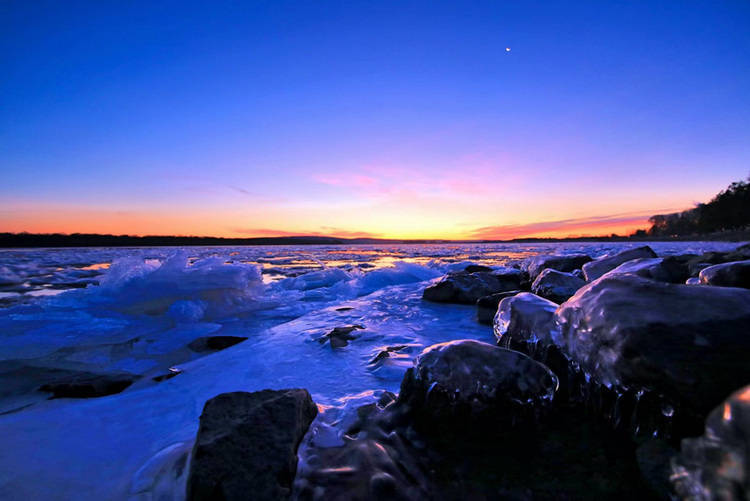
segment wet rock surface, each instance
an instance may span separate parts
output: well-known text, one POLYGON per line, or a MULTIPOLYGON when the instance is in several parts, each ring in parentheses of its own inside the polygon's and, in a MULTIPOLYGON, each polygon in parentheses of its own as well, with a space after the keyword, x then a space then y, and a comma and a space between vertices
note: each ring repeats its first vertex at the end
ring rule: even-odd
POLYGON ((532 281, 541 273, 546 269, 551 269, 563 272, 572 272, 577 269, 581 269, 584 265, 593 259, 586 254, 571 254, 569 255, 542 255, 536 256, 528 260, 525 264, 527 270, 532 281))
POLYGON ((186 496, 188 500, 206 500, 285 499, 289 497, 297 465, 297 447, 317 413, 317 408, 306 390, 298 389, 266 390, 251 393, 239 392, 222 394, 206 402, 200 421, 200 425, 192 456, 186 496))
POLYGON ((699 280, 701 284, 730 287, 750 288, 750 260, 730 262, 707 267, 701 270, 699 276, 699 280))
POLYGON ((608 385, 654 390, 679 407, 683 418, 691 415, 701 418, 726 395, 750 379, 746 355, 750 349, 750 338, 747 327, 750 323, 750 292, 744 289, 667 284, 631 275, 608 275, 583 288, 557 311, 555 319, 560 329, 560 343, 566 352, 582 369, 608 385))
POLYGON ((248 339, 247 337, 231 336, 209 336, 195 339, 195 340, 188 344, 188 348, 192 351, 199 353, 209 352, 222 350, 235 345, 248 339))
POLYGON ((671 471, 671 480, 678 495, 684 499, 738 500, 750 498, 750 385, 730 395, 728 399, 711 412, 706 421, 704 435, 696 438, 689 438, 682 441, 681 453, 672 460, 671 471))
POLYGON ((522 349, 526 351, 525 347, 530 344, 535 344, 540 341, 546 344, 554 343, 551 334, 554 327, 554 315, 559 305, 553 302, 531 293, 521 293, 509 298, 503 299, 500 303, 494 320, 493 329, 498 342, 502 346, 514 349, 522 349))
POLYGON ((572 274, 558 271, 553 269, 546 269, 537 276, 530 289, 534 294, 559 304, 565 301, 574 295, 577 290, 584 286, 586 282, 572 274))
POLYGON ((545 366, 518 352, 471 340, 461 340, 430 346, 418 358, 414 368, 406 372, 399 395, 399 404, 408 406, 416 426, 430 433, 439 434, 448 429, 470 436, 484 425, 490 425, 508 432, 514 425, 529 424, 534 414, 541 411, 543 406, 552 400, 558 384, 556 376, 545 366))
POLYGON ((522 292, 521 290, 514 290, 512 291, 502 292, 483 297, 477 300, 477 318, 478 322, 487 325, 492 325, 499 304, 501 300, 507 297, 511 297, 522 292))
POLYGON ((624 263, 635 259, 648 258, 657 258, 656 254, 648 245, 636 248, 626 250, 614 255, 598 259, 585 264, 582 268, 587 281, 593 281, 624 263))
POLYGON ((479 298, 500 292, 515 290, 521 288, 522 275, 521 271, 509 269, 502 272, 477 272, 473 273, 461 272, 448 274, 435 284, 425 289, 423 293, 423 298, 428 301, 467 304, 475 304, 479 298))

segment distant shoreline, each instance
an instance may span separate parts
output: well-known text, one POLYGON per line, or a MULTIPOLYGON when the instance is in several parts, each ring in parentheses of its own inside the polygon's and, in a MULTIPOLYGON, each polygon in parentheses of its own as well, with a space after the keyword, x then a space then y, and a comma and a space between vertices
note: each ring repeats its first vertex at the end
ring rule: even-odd
POLYGON ((492 240, 398 239, 356 238, 351 239, 322 236, 297 236, 237 238, 181 236, 142 236, 91 234, 42 234, 20 233, 0 233, 0 248, 44 248, 67 247, 159 247, 182 246, 230 246, 253 245, 350 245, 373 244, 472 244, 495 243, 554 243, 577 242, 641 242, 664 241, 720 241, 735 242, 750 241, 750 231, 741 230, 714 233, 669 237, 633 236, 605 236, 554 238, 519 238, 507 240, 492 240))

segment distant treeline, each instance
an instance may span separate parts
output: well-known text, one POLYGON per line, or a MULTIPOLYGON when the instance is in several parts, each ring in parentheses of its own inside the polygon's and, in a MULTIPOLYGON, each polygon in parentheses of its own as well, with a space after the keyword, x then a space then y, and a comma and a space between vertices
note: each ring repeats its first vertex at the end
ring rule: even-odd
POLYGON ((698 204, 695 208, 677 213, 652 216, 649 220, 652 226, 648 231, 640 230, 635 236, 668 237, 676 237, 735 232, 750 231, 750 177, 745 181, 739 181, 731 184, 707 203, 698 204))

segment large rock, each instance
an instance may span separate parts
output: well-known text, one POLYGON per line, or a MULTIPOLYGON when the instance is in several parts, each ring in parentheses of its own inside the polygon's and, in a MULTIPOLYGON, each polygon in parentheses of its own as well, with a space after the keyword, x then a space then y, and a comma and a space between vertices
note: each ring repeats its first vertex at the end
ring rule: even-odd
POLYGON ((673 283, 684 283, 689 278, 690 274, 687 263, 681 256, 671 256, 662 258, 641 258, 628 261, 608 272, 608 274, 631 274, 659 281, 673 283))
POLYGON ((548 268, 543 271, 537 277, 532 284, 531 289, 534 294, 559 304, 565 301, 575 294, 577 290, 586 285, 585 281, 569 273, 562 272, 548 268))
POLYGON ((591 257, 585 254, 572 254, 568 255, 539 255, 531 258, 524 264, 532 281, 545 269, 552 269, 564 272, 572 272, 577 269, 579 269, 587 263, 593 260, 591 257))
POLYGON ((735 287, 750 288, 750 260, 746 260, 715 265, 702 269, 699 274, 700 283, 703 284, 718 286, 735 287))
POLYGON ((626 250, 614 255, 598 259, 585 264, 582 268, 587 281, 593 281, 624 263, 635 259, 644 258, 653 258, 657 257, 656 253, 648 246, 644 246, 626 250))
POLYGON ((514 349, 524 349, 528 345, 541 341, 545 344, 552 343, 551 332, 555 328, 554 315, 558 305, 553 302, 531 293, 523 293, 504 299, 500 302, 494 321, 493 330, 499 344, 514 349))
POLYGON ((705 434, 701 437, 682 440, 681 454, 672 460, 672 480, 675 490, 682 499, 719 500, 750 499, 750 385, 731 395, 726 401, 711 412, 705 423, 705 434))
POLYGON ((200 421, 200 425, 192 456, 187 488, 187 500, 206 500, 285 499, 289 496, 297 465, 297 447, 317 413, 317 409, 306 389, 287 389, 283 390, 265 390, 251 393, 239 392, 222 394, 206 402, 200 421))
POLYGON ((662 283, 631 275, 617 274, 603 277, 581 289, 575 296, 561 306, 555 314, 561 337, 558 341, 566 352, 587 372, 608 386, 652 390, 696 416, 703 416, 720 401, 723 396, 750 380, 750 367, 747 363, 747 354, 750 349, 750 291, 736 288, 700 287, 662 283))
POLYGON ((467 304, 475 304, 479 298, 500 292, 515 290, 520 288, 521 282, 521 270, 509 270, 500 273, 480 272, 471 273, 463 272, 451 273, 442 278, 439 282, 425 289, 423 293, 423 298, 428 301, 467 304))
POLYGON ((431 346, 424 350, 417 360, 414 368, 408 371, 403 380, 397 404, 408 408, 410 415, 417 427, 434 436, 472 437, 477 434, 490 433, 489 427, 508 433, 515 425, 521 426, 530 424, 531 416, 538 415, 547 403, 551 402, 558 385, 557 377, 545 366, 518 352, 473 340, 459 340, 431 346))
POLYGON ((482 297, 477 302, 477 318, 478 322, 487 325, 492 325, 499 304, 502 299, 513 296, 522 292, 519 290, 512 290, 514 291, 501 292, 482 297))

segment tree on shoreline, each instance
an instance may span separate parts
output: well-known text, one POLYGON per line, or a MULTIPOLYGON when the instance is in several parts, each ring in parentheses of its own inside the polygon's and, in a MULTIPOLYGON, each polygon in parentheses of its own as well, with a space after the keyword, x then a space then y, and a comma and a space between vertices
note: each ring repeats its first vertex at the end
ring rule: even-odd
POLYGON ((715 196, 710 202, 698 204, 695 208, 677 213, 653 216, 648 220, 652 225, 648 232, 648 236, 679 236, 736 230, 750 227, 750 176, 748 179, 731 183, 727 188, 715 196))

